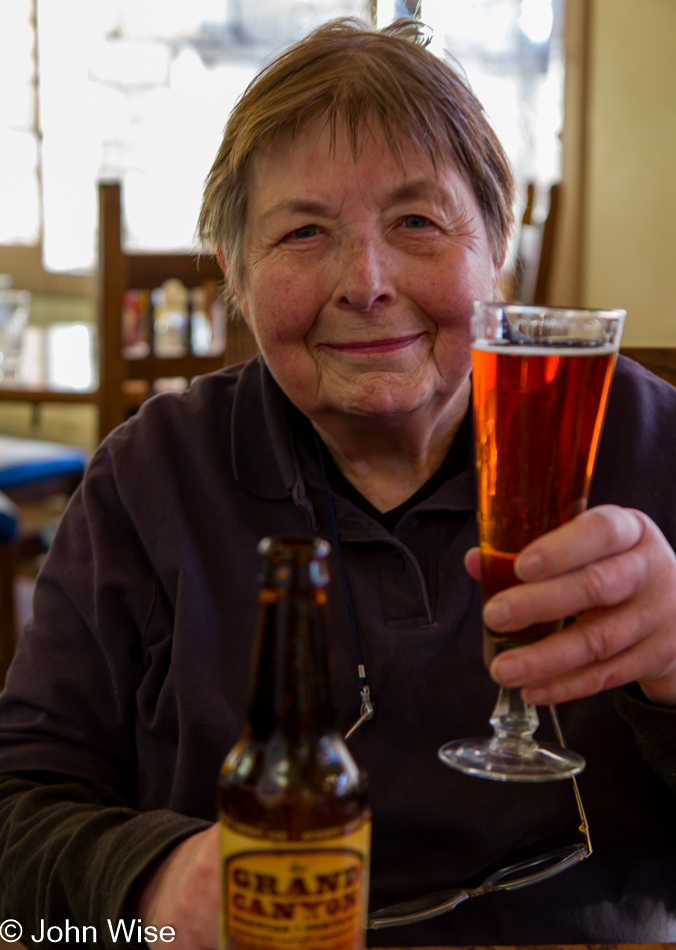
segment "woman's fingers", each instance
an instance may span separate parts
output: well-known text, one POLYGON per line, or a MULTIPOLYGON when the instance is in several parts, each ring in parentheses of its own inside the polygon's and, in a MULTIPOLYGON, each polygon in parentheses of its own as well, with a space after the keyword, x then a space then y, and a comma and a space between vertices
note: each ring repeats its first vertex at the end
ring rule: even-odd
POLYGON ((526 687, 522 691, 525 700, 537 705, 562 702, 595 694, 604 690, 615 688, 631 682, 639 682, 647 698, 658 704, 669 706, 676 704, 676 652, 670 643, 646 639, 626 650, 614 655, 607 660, 594 662, 553 677, 535 685, 526 687))
POLYGON ((477 546, 468 550, 465 556, 464 562, 466 570, 475 581, 481 581, 481 559, 480 550, 477 546))
POLYGON ((604 505, 589 509, 565 524, 543 535, 525 547, 515 562, 515 571, 521 580, 532 581, 560 575, 598 560, 627 551, 639 542, 644 530, 646 517, 643 513, 610 505, 604 505))
POLYGON ((627 552, 597 561, 558 577, 516 586, 496 595, 485 605, 484 619, 488 627, 500 633, 520 630, 533 623, 567 618, 600 607, 611 607, 624 602, 639 593, 646 586, 650 560, 644 548, 638 547, 627 552))
POLYGON ((484 608, 485 623, 498 633, 508 634, 536 623, 576 616, 578 621, 541 641, 500 654, 491 664, 491 675, 501 684, 523 688, 526 700, 537 703, 562 702, 637 680, 649 698, 666 705, 676 704, 676 556, 655 524, 641 512, 606 506, 589 511, 529 545, 516 562, 524 582, 496 595, 484 608))
POLYGON ((571 626, 532 645, 503 653, 491 665, 491 675, 504 685, 524 688, 524 699, 537 704, 561 702, 573 698, 589 695, 645 678, 658 678, 676 664, 676 647, 673 636, 662 640, 657 631, 638 620, 633 609, 594 611, 571 626))

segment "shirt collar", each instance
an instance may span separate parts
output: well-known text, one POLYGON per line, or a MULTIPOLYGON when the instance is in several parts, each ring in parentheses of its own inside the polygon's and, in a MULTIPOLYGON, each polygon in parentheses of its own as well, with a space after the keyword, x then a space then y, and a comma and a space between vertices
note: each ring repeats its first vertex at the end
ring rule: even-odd
MULTIPOLYGON (((243 367, 236 389, 233 408, 232 451, 235 478, 245 488, 258 497, 272 500, 292 497, 305 507, 307 502, 303 472, 296 448, 287 412, 285 395, 274 379, 261 356, 257 356, 243 367), (255 420, 263 418, 264 426, 257 426, 255 420)), ((474 496, 474 460, 471 452, 467 468, 435 491, 433 495, 416 505, 415 511, 473 511, 475 507, 474 496)), ((307 471, 310 484, 316 481, 318 473, 307 471)), ((357 510, 350 502, 344 502, 355 514, 357 510)), ((337 507, 344 508, 342 498, 337 507)))
POLYGON ((292 436, 285 408, 285 397, 261 356, 257 356, 244 365, 235 392, 233 408, 232 441, 232 454, 235 479, 252 494, 270 500, 287 498, 291 495, 300 475, 295 455, 292 436))

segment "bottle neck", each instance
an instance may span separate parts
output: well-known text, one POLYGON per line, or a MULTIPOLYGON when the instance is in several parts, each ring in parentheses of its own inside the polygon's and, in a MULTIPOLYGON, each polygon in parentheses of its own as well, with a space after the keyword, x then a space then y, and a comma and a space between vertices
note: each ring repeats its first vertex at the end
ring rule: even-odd
POLYGON ((325 608, 326 594, 323 588, 295 589, 266 587, 261 588, 258 637, 258 655, 255 667, 255 683, 250 716, 251 737, 256 740, 266 740, 277 730, 288 740, 301 742, 319 737, 335 730, 335 716, 329 688, 328 668, 325 645, 325 608))

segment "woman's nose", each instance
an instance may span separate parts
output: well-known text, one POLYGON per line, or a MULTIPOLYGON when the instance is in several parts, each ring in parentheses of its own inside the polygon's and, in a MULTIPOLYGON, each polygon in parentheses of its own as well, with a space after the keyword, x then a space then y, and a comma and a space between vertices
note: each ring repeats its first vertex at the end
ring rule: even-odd
POLYGON ((395 286, 391 276, 392 270, 388 263, 389 257, 388 248, 382 246, 381 242, 376 239, 363 239, 353 244, 346 255, 342 273, 336 291, 338 306, 353 309, 359 312, 366 312, 388 306, 395 302, 397 296, 395 286))

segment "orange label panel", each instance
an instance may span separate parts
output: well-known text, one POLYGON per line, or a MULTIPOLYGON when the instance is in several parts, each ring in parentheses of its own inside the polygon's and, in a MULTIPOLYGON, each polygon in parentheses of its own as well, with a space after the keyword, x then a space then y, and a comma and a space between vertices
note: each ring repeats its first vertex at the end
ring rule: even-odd
POLYGON ((248 838, 246 851, 244 838, 223 828, 222 900, 226 950, 360 950, 364 945, 364 929, 368 888, 368 849, 371 823, 365 822, 357 834, 321 841, 314 847, 305 842, 275 843, 248 838))

